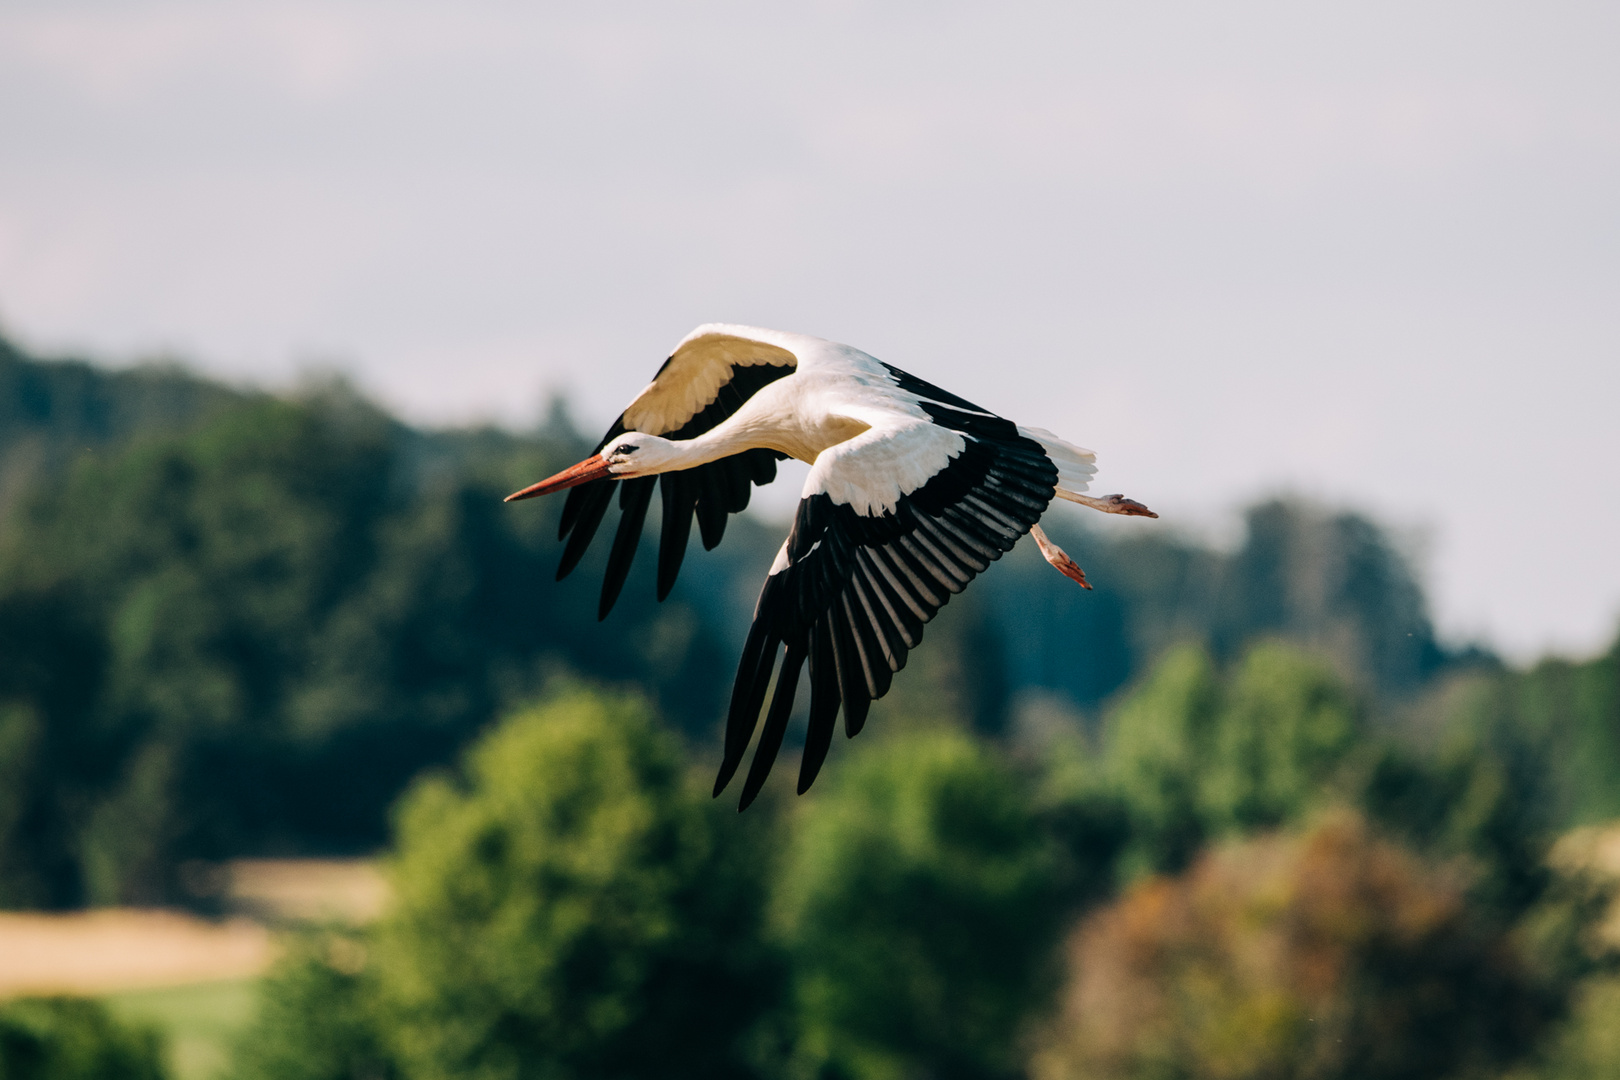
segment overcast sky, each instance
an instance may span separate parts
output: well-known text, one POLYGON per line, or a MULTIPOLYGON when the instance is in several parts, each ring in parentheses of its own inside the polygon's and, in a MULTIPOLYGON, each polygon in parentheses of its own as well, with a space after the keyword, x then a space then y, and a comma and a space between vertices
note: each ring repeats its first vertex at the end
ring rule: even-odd
POLYGON ((754 323, 844 340, 1027 424, 1049 427, 1100 452, 1101 491, 1125 490, 1175 521, 1217 532, 1244 501, 1282 489, 1357 507, 1398 530, 1417 549, 1443 634, 1485 640, 1516 657, 1595 650, 1612 638, 1620 612, 1620 11, 1615 3, 993 3, 492 3, 10 0, 0 10, 0 327, 30 347, 124 362, 168 352, 224 376, 282 385, 311 367, 344 367, 369 391, 420 422, 533 421, 548 390, 566 389, 586 426, 606 425, 693 324, 714 320, 754 323))

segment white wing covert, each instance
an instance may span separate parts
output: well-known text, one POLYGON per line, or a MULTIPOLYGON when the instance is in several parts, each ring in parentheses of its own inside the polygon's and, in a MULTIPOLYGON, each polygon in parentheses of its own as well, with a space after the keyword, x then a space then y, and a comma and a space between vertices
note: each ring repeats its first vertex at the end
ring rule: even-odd
POLYGON ((824 453, 811 470, 793 528, 761 592, 734 686, 716 795, 729 783, 752 739, 781 652, 782 666, 740 801, 744 809, 757 796, 781 746, 802 668, 808 663, 811 699, 798 791, 809 788, 825 759, 840 707, 849 737, 861 730, 871 701, 884 695, 935 613, 1037 522, 1053 498, 1060 474, 1040 442, 1023 434, 1014 424, 891 367, 890 378, 916 398, 930 419, 870 430, 824 453))

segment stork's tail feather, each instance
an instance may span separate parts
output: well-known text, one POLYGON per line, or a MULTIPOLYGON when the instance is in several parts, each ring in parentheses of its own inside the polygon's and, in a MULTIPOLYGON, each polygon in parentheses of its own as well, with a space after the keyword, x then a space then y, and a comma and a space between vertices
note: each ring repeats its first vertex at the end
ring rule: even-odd
POLYGON ((1056 494, 1061 497, 1085 492, 1097 470, 1095 453, 1067 442, 1051 432, 1040 428, 1028 428, 1019 426, 1019 434, 1040 444, 1048 457, 1058 469, 1059 477, 1056 494))

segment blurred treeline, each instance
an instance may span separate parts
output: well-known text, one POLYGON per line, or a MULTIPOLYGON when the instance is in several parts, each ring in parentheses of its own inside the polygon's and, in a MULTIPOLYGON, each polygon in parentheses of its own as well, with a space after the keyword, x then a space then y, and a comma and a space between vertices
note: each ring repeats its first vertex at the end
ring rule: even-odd
POLYGON ((0 346, 0 904, 206 902, 193 867, 236 855, 389 851, 397 904, 376 928, 312 934, 279 966, 234 1066, 241 1077, 815 1076, 820 1077, 1388 1077, 1613 1075, 1620 994, 1603 971, 1602 890, 1552 844, 1575 827, 1620 817, 1620 642, 1600 659, 1511 671, 1481 651, 1449 652, 1436 641, 1409 559, 1366 518, 1280 501, 1250 509, 1242 544, 1224 553, 1165 526, 1095 533, 1061 519, 1052 528, 1098 587, 1074 589, 1023 545, 946 609, 858 742, 840 746, 815 792, 795 800, 778 784, 743 818, 703 792, 739 640, 781 530, 741 516, 718 551, 690 556, 671 600, 657 606, 645 557, 608 622, 594 620, 599 563, 554 583, 556 505, 502 506, 500 496, 577 459, 590 447, 558 404, 536 432, 424 432, 401 425, 336 382, 283 398, 230 390, 175 371, 100 372, 82 364, 37 362, 0 346))

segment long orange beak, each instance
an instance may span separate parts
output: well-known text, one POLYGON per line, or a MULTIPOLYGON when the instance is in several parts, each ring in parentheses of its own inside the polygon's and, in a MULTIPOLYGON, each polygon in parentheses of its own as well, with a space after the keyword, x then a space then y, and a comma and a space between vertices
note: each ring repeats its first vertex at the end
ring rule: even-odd
POLYGON ((599 479, 608 478, 612 475, 607 461, 599 453, 555 475, 507 496, 504 501, 509 502, 531 498, 570 488, 599 479))

